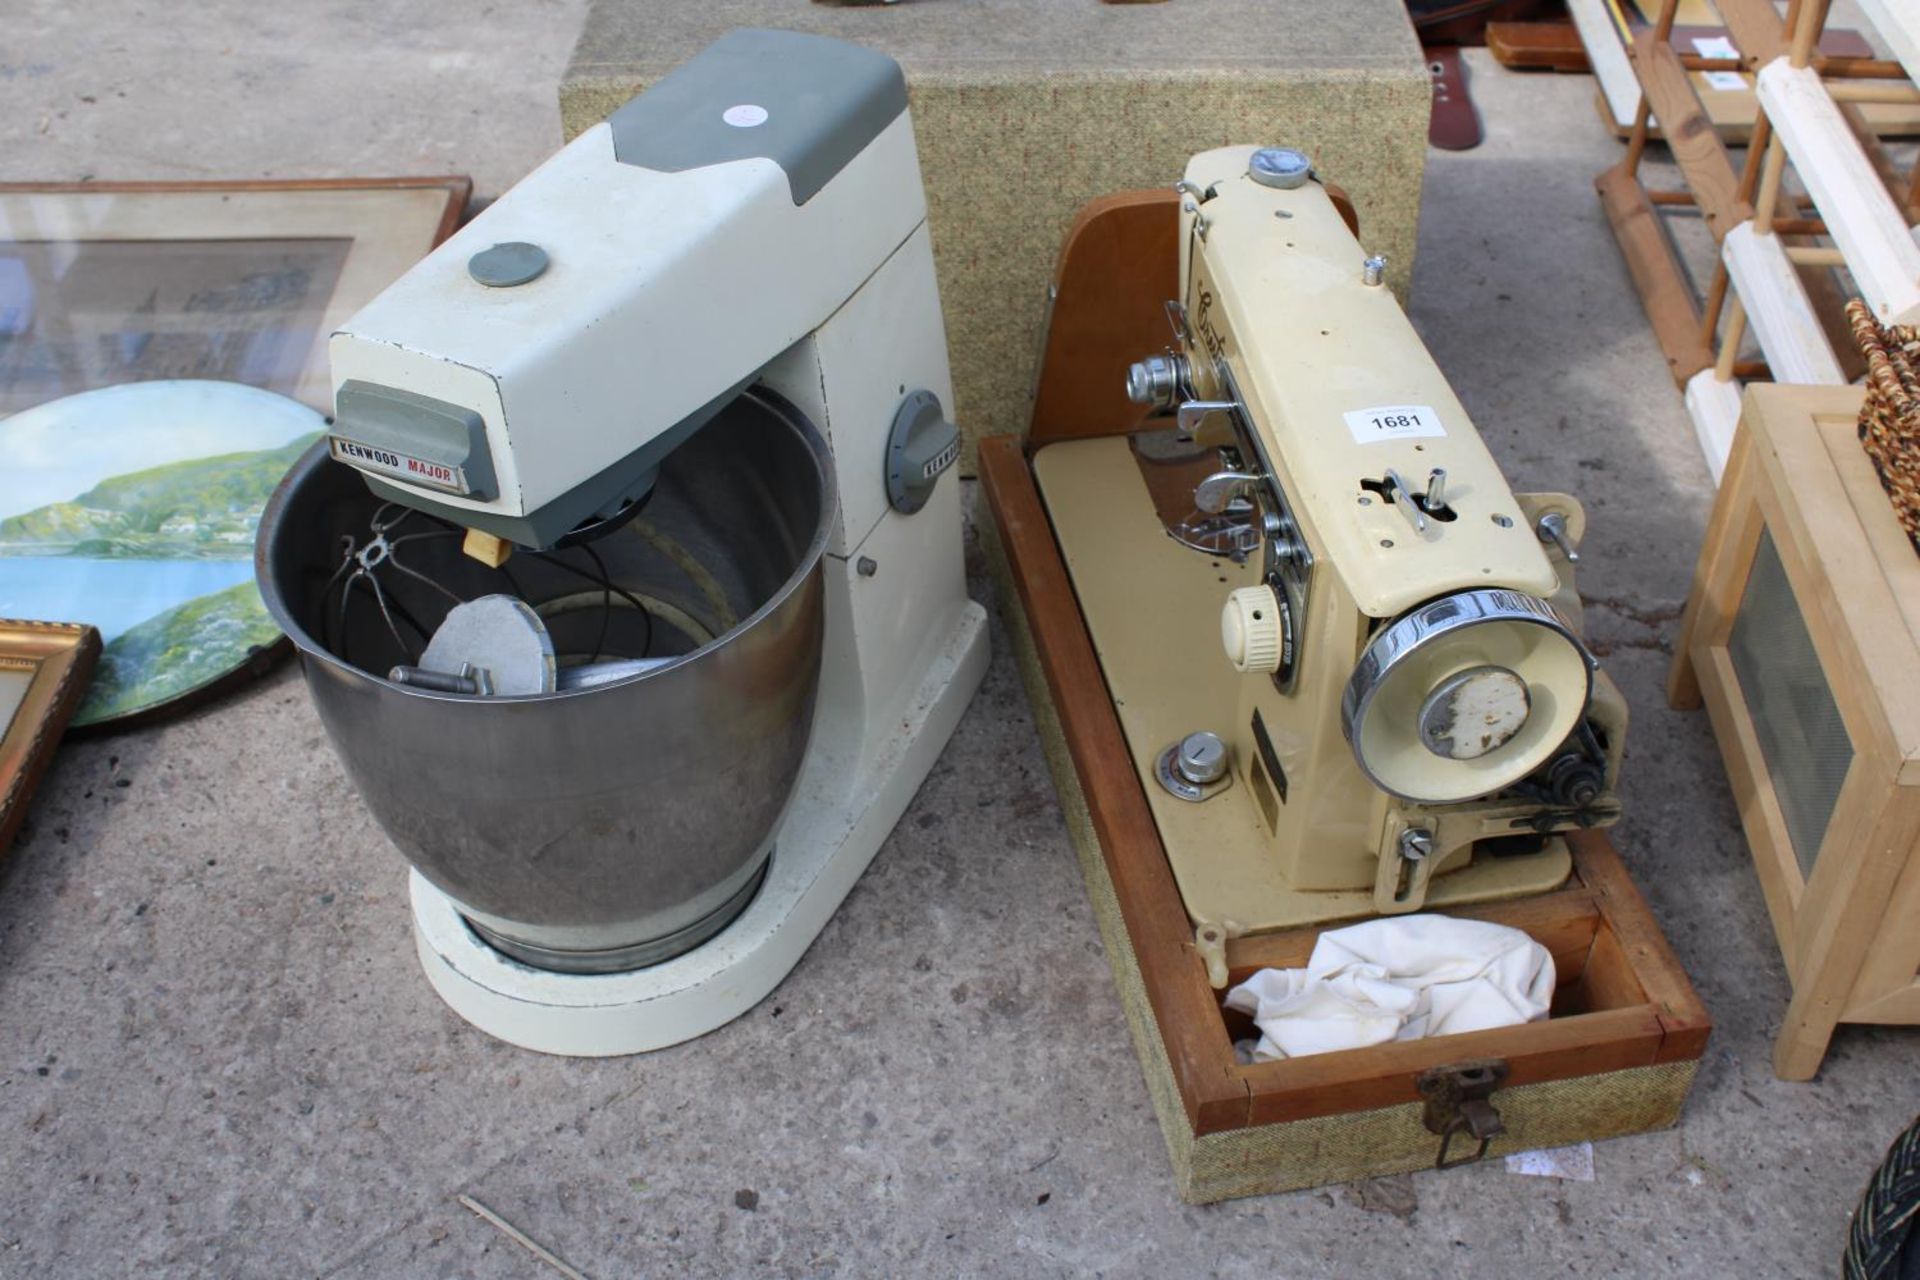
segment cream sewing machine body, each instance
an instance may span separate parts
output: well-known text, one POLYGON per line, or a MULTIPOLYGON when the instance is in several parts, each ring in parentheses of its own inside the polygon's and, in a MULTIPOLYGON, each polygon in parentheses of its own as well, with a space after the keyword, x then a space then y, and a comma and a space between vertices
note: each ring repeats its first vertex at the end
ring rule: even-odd
POLYGON ((1572 864, 1560 831, 1611 824, 1626 724, 1625 702, 1582 645, 1573 566, 1585 516, 1567 494, 1513 494, 1442 373, 1301 155, 1241 146, 1196 155, 1182 183, 1180 300, 1169 304, 1175 345, 1133 367, 1128 394, 1163 411, 1131 438, 1071 442, 1042 449, 1033 461, 1176 878, 1203 945, 1230 934, 1544 892, 1564 883, 1572 864))

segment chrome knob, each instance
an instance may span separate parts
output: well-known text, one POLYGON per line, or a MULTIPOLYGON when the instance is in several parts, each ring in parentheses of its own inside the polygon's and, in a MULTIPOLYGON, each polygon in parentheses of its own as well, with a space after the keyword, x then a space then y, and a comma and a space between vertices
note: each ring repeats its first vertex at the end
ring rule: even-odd
POLYGON ((1185 736, 1178 745, 1174 767, 1185 780, 1197 786, 1207 786, 1217 782, 1227 774, 1227 755, 1225 745, 1219 736, 1209 731, 1198 731, 1185 736))
POLYGON ((1536 526, 1536 532, 1540 542, 1551 544, 1558 549, 1569 564, 1577 564, 1580 558, 1568 535, 1568 520, 1562 512, 1550 512, 1540 517, 1536 526))
POLYGON ((1134 363, 1130 366, 1127 382, 1127 396, 1131 402, 1160 409, 1170 408, 1179 397, 1179 386, 1183 375, 1182 358, 1170 355, 1155 355, 1134 363))

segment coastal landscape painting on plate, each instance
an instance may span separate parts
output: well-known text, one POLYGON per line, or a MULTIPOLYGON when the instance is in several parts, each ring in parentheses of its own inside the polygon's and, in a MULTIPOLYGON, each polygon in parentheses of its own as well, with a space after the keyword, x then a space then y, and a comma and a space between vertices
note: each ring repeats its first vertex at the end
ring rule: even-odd
POLYGON ((450 234, 463 213, 472 184, 454 177, 209 183, 0 184, 0 617, 89 622, 107 642, 74 725, 133 724, 185 707, 244 672, 259 673, 284 647, 253 586, 252 534, 268 495, 297 456, 322 430, 332 399, 325 344, 330 333, 450 234))
POLYGON ((84 392, 0 420, 0 455, 13 464, 0 471, 0 617, 74 620, 95 626, 106 643, 75 724, 110 720, 176 698, 222 676, 279 638, 255 588, 252 557, 255 530, 267 498, 301 451, 318 438, 325 422, 318 413, 282 396, 233 383, 187 381, 138 383, 84 392))

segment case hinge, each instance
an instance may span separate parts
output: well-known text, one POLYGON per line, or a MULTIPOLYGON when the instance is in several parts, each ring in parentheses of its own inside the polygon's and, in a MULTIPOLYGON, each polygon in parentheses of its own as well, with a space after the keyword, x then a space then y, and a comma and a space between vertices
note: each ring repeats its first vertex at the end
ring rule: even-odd
POLYGON ((1504 1060, 1488 1059, 1437 1067, 1422 1072, 1415 1084, 1425 1103, 1422 1120, 1426 1128, 1442 1138, 1434 1167, 1442 1170, 1483 1159, 1493 1138, 1505 1132, 1505 1126, 1490 1098, 1508 1077, 1508 1065, 1504 1060), (1449 1161, 1448 1152, 1455 1137, 1463 1132, 1479 1143, 1472 1156, 1449 1161))

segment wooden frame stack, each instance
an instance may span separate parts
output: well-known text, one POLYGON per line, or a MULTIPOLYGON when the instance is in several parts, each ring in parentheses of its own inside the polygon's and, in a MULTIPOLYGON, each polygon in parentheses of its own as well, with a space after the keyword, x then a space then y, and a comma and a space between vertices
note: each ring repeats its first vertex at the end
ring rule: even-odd
POLYGON ((1667 695, 1675 708, 1708 707, 1794 992, 1775 1044, 1774 1069, 1783 1079, 1804 1080, 1816 1074, 1837 1022, 1920 1025, 1920 685, 1920 563, 1855 435, 1863 393, 1856 388, 1756 387, 1749 389, 1685 613, 1667 695), (1739 632, 1743 615, 1776 637, 1800 628, 1819 670, 1795 663, 1784 645, 1753 664, 1745 689, 1740 678, 1742 655, 1754 652, 1739 632), (1823 690, 1844 733, 1844 751, 1800 716, 1820 703, 1823 690), (1812 759, 1829 761, 1820 786, 1808 787, 1812 759))
POLYGON ((1759 107, 1744 167, 1737 172, 1695 93, 1671 40, 1676 0, 1664 0, 1659 22, 1635 40, 1630 56, 1642 93, 1625 158, 1595 184, 1717 482, 1724 469, 1739 416, 1741 381, 1758 378, 1801 384, 1845 385, 1860 369, 1845 328, 1833 268, 1843 268, 1883 322, 1911 323, 1920 318, 1920 250, 1911 227, 1920 204, 1920 166, 1900 175, 1860 110, 1865 103, 1920 103, 1920 18, 1911 5, 1864 5, 1894 48, 1913 55, 1904 60, 1838 59, 1816 52, 1829 0, 1791 0, 1784 22, 1768 0, 1715 0, 1747 67, 1755 73, 1759 107), (1675 204, 1697 207, 1718 249, 1704 301, 1698 297, 1656 211, 1675 204), (1660 121, 1687 189, 1650 192, 1638 172, 1654 119, 1660 121), (1789 160, 1811 199, 1805 202, 1782 192, 1789 160), (1749 327, 1765 359, 1755 363, 1738 359, 1749 327))

